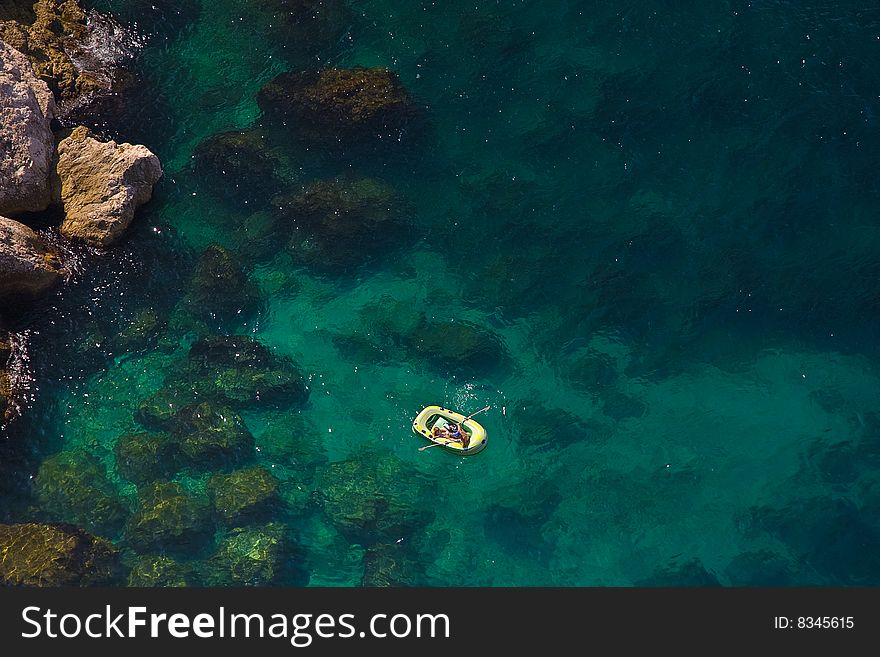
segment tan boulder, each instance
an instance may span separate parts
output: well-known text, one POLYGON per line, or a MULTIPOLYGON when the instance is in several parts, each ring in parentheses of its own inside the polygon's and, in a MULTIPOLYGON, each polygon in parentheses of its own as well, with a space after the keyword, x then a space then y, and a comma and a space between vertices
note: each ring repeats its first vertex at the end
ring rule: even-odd
POLYGON ((60 231, 66 237, 83 241, 93 246, 106 247, 118 240, 132 222, 136 209, 151 198, 153 186, 163 174, 159 159, 145 146, 123 143, 118 145, 115 141, 101 142, 94 138, 87 128, 80 126, 58 144, 57 174, 60 186, 59 194, 65 215, 60 231))

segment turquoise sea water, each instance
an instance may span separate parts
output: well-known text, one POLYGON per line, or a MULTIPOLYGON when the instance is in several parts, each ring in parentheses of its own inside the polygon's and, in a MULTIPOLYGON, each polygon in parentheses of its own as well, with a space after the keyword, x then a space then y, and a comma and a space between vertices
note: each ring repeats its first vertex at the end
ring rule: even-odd
MULTIPOLYGON (((236 407, 257 445, 252 457, 278 477, 280 503, 248 526, 281 523, 295 545, 296 575, 228 578, 225 583, 484 585, 877 585, 880 581, 880 376, 878 365, 880 146, 880 10, 853 2, 401 2, 386 0, 317 3, 298 23, 284 24, 277 9, 297 2, 182 2, 95 1, 146 40, 133 65, 141 84, 121 111, 94 122, 104 136, 145 144, 161 157, 166 174, 125 242, 106 254, 75 252, 80 271, 69 286, 23 321, 34 382, 27 411, 4 448, 3 520, 84 521, 75 504, 45 502, 34 482, 46 457, 84 450, 96 456, 126 519, 137 510, 139 487, 119 474, 115 452, 120 436, 146 430, 134 419, 139 403, 159 390, 202 334, 246 335, 297 363, 310 387, 306 404, 236 407), (340 272, 296 263, 287 247, 289 226, 252 240, 272 202, 251 184, 194 169, 194 149, 212 134, 255 127, 264 130, 266 152, 277 158, 277 192, 296 192, 315 180, 376 178, 399 194, 405 229, 397 244, 379 248, 365 266, 340 272), (391 67, 423 111, 425 121, 376 148, 302 141, 261 115, 257 90, 282 71, 331 66, 391 67), (229 248, 259 294, 258 309, 220 321, 192 322, 182 306, 198 256, 213 243, 229 248), (470 459, 428 449, 410 432, 411 419, 428 403, 471 412, 484 406, 490 446, 470 459), (433 326, 465 325, 491 337, 461 358, 438 357, 408 343, 422 320, 433 326), (156 315, 142 340, 118 340, 146 308, 156 315), (347 513, 370 519, 353 533, 347 513)), ((172 555, 195 582, 233 529, 216 521, 209 540, 180 545, 172 555)), ((104 533, 125 548, 128 562, 166 550, 135 546, 118 527, 104 533)), ((173 474, 194 500, 203 498, 208 472, 173 474)), ((60 499, 76 499, 76 482, 62 482, 60 499)))

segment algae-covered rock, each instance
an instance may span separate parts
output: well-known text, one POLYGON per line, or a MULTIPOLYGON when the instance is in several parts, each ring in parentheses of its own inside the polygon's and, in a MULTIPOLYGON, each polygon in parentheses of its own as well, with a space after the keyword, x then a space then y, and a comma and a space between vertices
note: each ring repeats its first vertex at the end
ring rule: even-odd
POLYGON ((65 271, 57 252, 47 241, 23 224, 0 216, 0 300, 15 298, 29 299, 42 294, 63 280, 65 271))
MULTIPOLYGON (((350 352, 357 349, 368 355, 371 348, 386 358, 419 359, 436 368, 462 372, 493 371, 509 363, 510 356, 501 339, 494 331, 471 321, 451 316, 447 319, 439 312, 441 319, 429 319, 425 310, 413 300, 401 300, 385 295, 364 306, 360 313, 362 329, 357 334, 334 340, 339 347, 350 352)), ((433 314, 438 310, 429 308, 433 314)))
POLYGON ((376 363, 392 360, 408 358, 407 345, 410 338, 426 320, 423 312, 417 303, 410 299, 401 299, 385 294, 366 304, 359 312, 360 329, 346 334, 335 334, 332 339, 334 343, 346 359, 356 362, 367 362, 376 363))
POLYGON ((796 565, 781 555, 767 550, 756 550, 737 554, 730 562, 724 571, 731 586, 742 587, 777 587, 800 586, 816 584, 799 580, 802 575, 796 565))
POLYGON ((210 336, 198 340, 191 346, 186 364, 180 376, 174 380, 205 397, 216 397, 236 407, 263 407, 268 406, 285 407, 304 404, 308 398, 309 392, 304 378, 296 365, 291 359, 273 354, 268 348, 249 336, 210 336))
POLYGON ((222 197, 255 205, 265 203, 277 190, 280 183, 276 175, 276 170, 279 164, 277 158, 270 154, 264 135, 255 130, 223 132, 207 138, 198 145, 193 154, 192 167, 201 182, 210 190, 222 197))
POLYGON ((274 415, 264 431, 258 437, 257 446, 263 458, 273 462, 279 463, 296 472, 301 482, 306 483, 311 481, 317 469, 327 464, 328 458, 323 445, 323 436, 304 413, 288 413, 274 415))
POLYGON ((523 399, 511 405, 509 420, 514 427, 511 437, 523 447, 536 449, 563 448, 578 442, 594 441, 605 436, 600 427, 592 426, 580 418, 560 408, 548 407, 540 402, 529 399, 523 399))
POLYGON ((296 194, 276 197, 273 201, 274 213, 290 238, 289 249, 295 261, 319 272, 339 273, 350 270, 375 258, 388 256, 390 250, 401 243, 406 234, 404 218, 404 204, 398 194, 383 182, 370 178, 325 180, 314 182, 296 194))
POLYGON ((820 575, 826 583, 830 581, 852 585, 871 585, 880 571, 880 531, 871 517, 865 513, 872 507, 861 506, 846 498, 818 495, 813 497, 796 499, 781 507, 761 506, 750 510, 746 519, 749 530, 766 532, 785 545, 790 553, 802 564, 820 575))
POLYGON ((111 537, 117 535, 129 512, 119 497, 115 488, 108 478, 104 467, 95 457, 84 451, 76 450, 60 452, 43 460, 35 479, 35 488, 41 511, 47 518, 73 522, 97 534, 111 537))
POLYGON ((122 435, 115 446, 117 470, 121 476, 139 486, 156 480, 170 478, 176 471, 177 467, 178 447, 168 434, 160 433, 138 433, 122 435))
POLYGON ((250 215, 234 230, 235 242, 237 246, 236 253, 246 261, 264 262, 270 260, 285 246, 284 241, 278 239, 278 220, 272 212, 267 210, 261 210, 250 215))
POLYGON ((129 573, 127 584, 130 587, 185 587, 190 585, 191 572, 189 568, 167 556, 152 556, 148 555, 140 558, 136 561, 129 573))
POLYGON ((423 584, 424 570, 420 563, 409 554, 409 549, 401 543, 380 543, 370 547, 364 552, 363 566, 364 570, 361 585, 365 587, 411 587, 423 584))
POLYGON ((26 523, 22 524, 0 525, 0 584, 7 586, 48 587, 107 585, 114 584, 119 575, 118 551, 111 543, 71 525, 26 523))
POLYGON ((564 373, 574 386, 590 392, 595 392, 613 385, 619 379, 615 360, 607 354, 592 350, 588 350, 567 359, 564 365, 564 373))
POLYGON ((369 451, 350 459, 330 464, 320 475, 317 486, 324 511, 345 537, 352 541, 367 544, 378 542, 393 542, 404 536, 410 535, 415 529, 427 523, 434 516, 430 506, 419 505, 420 490, 415 477, 405 475, 403 462, 391 455, 369 451))
POLYGON ((188 290, 183 302, 185 308, 200 320, 224 323, 236 319, 246 318, 256 311, 260 301, 258 290, 251 282, 240 264, 232 253, 222 246, 214 244, 207 247, 199 257, 189 282, 188 290))
MULTIPOLYGON (((550 275, 546 261, 546 253, 528 240, 520 239, 506 234, 504 247, 500 243, 493 253, 480 253, 480 257, 473 258, 476 273, 468 282, 468 295, 483 305, 497 309, 511 316, 522 316, 543 302, 547 302, 546 296, 540 288, 540 282, 550 275), (524 262, 532 263, 530 267, 523 267, 524 262)), ((451 267, 457 268, 461 260, 468 257, 456 250, 446 255, 451 267)), ((481 190, 480 194, 485 195, 487 191, 481 190)), ((501 213, 510 211, 506 207, 501 213)), ((493 212, 490 216, 498 216, 493 212)))
POLYGON ((215 402, 207 401, 185 407, 174 419, 171 432, 178 441, 181 465, 196 471, 232 469, 252 459, 254 455, 254 438, 239 415, 229 407, 215 402))
POLYGON ((0 40, 0 144, 2 148, 0 160, 0 214, 12 214, 45 210, 50 202, 50 177, 54 146, 54 139, 51 129, 51 121, 54 111, 54 102, 47 85, 36 77, 26 56, 0 40))
POLYGON ((651 577, 635 581, 634 586, 643 587, 686 587, 690 588, 703 587, 717 587, 721 586, 715 574, 707 570, 699 558, 693 558, 682 563, 674 564, 657 568, 651 577))
POLYGON ((239 526, 259 518, 270 512, 278 502, 278 480, 263 466, 255 466, 224 474, 213 474, 207 482, 207 492, 217 514, 228 526, 239 526))
POLYGON ((260 586, 279 585, 302 586, 308 583, 308 577, 295 550, 295 546, 287 534, 287 530, 279 523, 271 523, 261 527, 236 528, 230 531, 220 544, 217 550, 207 561, 204 568, 203 578, 207 586, 260 586))
POLYGON ((140 402, 135 413, 135 420, 143 426, 149 429, 159 430, 168 429, 171 425, 174 418, 184 406, 191 402, 191 398, 181 395, 180 391, 170 388, 163 388, 140 402))
POLYGON ((398 346, 403 345, 408 341, 409 337, 418 331, 423 325, 425 321, 424 311, 410 299, 401 299, 389 294, 383 294, 365 305, 360 311, 360 319, 365 331, 369 332, 374 338, 378 338, 382 344, 398 346))
POLYGON ((469 321, 456 319, 444 321, 424 321, 408 338, 408 345, 414 352, 438 367, 460 370, 472 370, 491 371, 507 361, 508 354, 498 336, 493 332, 469 321))
POLYGON ((151 199, 153 186, 164 175, 159 160, 150 150, 141 145, 97 141, 86 127, 79 126, 57 145, 58 158, 56 168, 60 184, 60 199, 66 214, 60 229, 63 235, 98 247, 106 247, 119 240, 133 220, 137 208, 151 199))
POLYGON ((114 335, 113 342, 114 350, 119 353, 128 353, 144 349, 154 344, 165 325, 165 321, 155 308, 141 308, 127 321, 119 332, 114 335))
POLYGON ((413 103, 397 74, 386 68, 355 67, 350 69, 336 68, 283 73, 275 77, 261 89, 257 96, 258 104, 267 116, 283 121, 312 138, 333 142, 355 140, 398 139, 402 130, 412 121, 416 114, 413 103))
POLYGON ((156 482, 141 489, 138 495, 138 506, 126 525, 124 533, 125 540, 138 552, 168 551, 173 552, 190 553, 198 551, 213 535, 213 525, 210 510, 207 503, 184 490, 178 482, 156 482))
POLYGON ((602 392, 603 407, 603 411, 605 415, 615 420, 622 420, 633 417, 641 417, 648 411, 647 406, 642 402, 634 397, 615 389, 609 389, 602 392))

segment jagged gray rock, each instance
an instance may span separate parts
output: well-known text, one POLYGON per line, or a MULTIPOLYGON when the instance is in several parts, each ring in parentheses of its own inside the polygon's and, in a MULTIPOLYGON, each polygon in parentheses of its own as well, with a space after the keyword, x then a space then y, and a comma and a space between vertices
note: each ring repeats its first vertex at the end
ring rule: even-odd
POLYGON ((0 217, 0 300, 12 297, 34 297, 44 292, 60 281, 64 276, 64 268, 57 253, 47 242, 24 224, 4 217, 0 217))
POLYGON ((27 57, 0 39, 0 213, 6 215, 45 210, 50 202, 50 176, 54 147, 54 139, 50 124, 54 109, 53 96, 46 83, 37 78, 27 57))

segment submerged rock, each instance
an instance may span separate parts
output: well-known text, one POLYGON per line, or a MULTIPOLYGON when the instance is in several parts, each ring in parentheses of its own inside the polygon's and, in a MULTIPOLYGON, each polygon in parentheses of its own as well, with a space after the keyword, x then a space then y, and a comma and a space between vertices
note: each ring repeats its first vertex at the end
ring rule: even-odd
POLYGON ((541 403, 530 399, 523 399, 511 405, 516 411, 510 413, 510 420, 515 430, 512 433, 512 438, 518 442, 521 447, 529 449, 561 449, 578 442, 595 441, 604 437, 604 430, 560 408, 548 407, 541 403))
POLYGON ((618 421, 633 417, 642 417, 647 411, 647 406, 639 400, 618 390, 611 389, 602 392, 603 406, 603 413, 607 416, 618 421))
POLYGON ((720 587, 721 585, 714 573, 707 570, 698 558, 693 558, 685 562, 657 568, 651 577, 635 581, 634 585, 638 587, 686 587, 690 588, 703 587, 720 587))
POLYGON ((112 343, 114 351, 118 353, 130 353, 146 348, 155 342, 165 325, 165 321, 154 308, 145 308, 136 312, 132 318, 125 321, 123 326, 113 337, 112 343))
POLYGON ((213 402, 204 402, 185 407, 174 419, 172 426, 172 432, 178 442, 182 465, 195 471, 232 469, 252 459, 254 455, 254 438, 239 415, 229 407, 213 402))
MULTIPOLYGON (((360 313, 362 330, 350 336, 339 336, 333 339, 340 348, 351 354, 366 358, 372 354, 371 360, 390 358, 418 359, 435 368, 465 372, 491 371, 509 363, 510 357, 499 336, 491 330, 468 320, 456 319, 429 319, 425 310, 413 300, 401 300, 385 295, 363 307, 360 313)), ((434 314, 435 309, 427 308, 434 314)))
POLYGON ((128 515, 128 510, 120 499, 102 464, 94 456, 84 451, 77 450, 60 452, 43 460, 35 479, 36 494, 40 504, 40 510, 48 518, 72 521, 100 535, 112 537, 118 533, 128 515))
POLYGON ((187 387, 200 396, 218 398, 233 406, 241 408, 270 406, 285 407, 304 404, 310 396, 305 381, 296 364, 289 358, 275 355, 267 348, 249 336, 212 336, 198 340, 191 346, 186 364, 179 378, 170 381, 173 385, 187 387))
MULTIPOLYGON (((359 313, 362 330, 350 336, 342 335, 333 339, 341 346, 347 341, 346 348, 358 347, 357 341, 365 340, 386 357, 392 357, 395 350, 405 348, 411 336, 415 334, 426 320, 424 313, 412 299, 400 299, 388 294, 384 294, 362 307, 359 313)), ((367 344, 362 344, 361 349, 368 349, 367 344)))
POLYGON ((147 433, 126 434, 119 438, 115 449, 117 470, 122 477, 140 486, 153 481, 170 478, 177 471, 178 447, 168 434, 160 433, 153 434, 147 433))
POLYGON ((460 370, 493 370, 508 360, 507 352, 497 335, 493 332, 466 320, 430 321, 425 320, 408 338, 408 344, 411 350, 439 367, 460 370))
POLYGON ((618 378, 617 368, 615 359, 608 355, 591 349, 566 359, 563 366, 565 375, 573 385, 588 392, 596 392, 614 385, 618 378))
POLYGON ((409 587, 418 586, 423 583, 425 575, 423 566, 409 554, 409 550, 399 543, 381 543, 370 547, 365 551, 363 563, 364 569, 361 585, 365 587, 409 587))
POLYGON ((395 191, 382 182, 374 179, 364 178, 351 180, 343 179, 320 181, 311 184, 298 194, 273 198, 274 211, 280 222, 285 223, 290 234, 290 250, 296 261, 319 272, 345 272, 379 256, 385 257, 394 246, 405 236, 404 209, 402 201, 395 191))
POLYGON ((127 229, 133 220, 136 209, 151 198, 153 186, 163 175, 161 165, 157 157, 144 146, 97 141, 87 128, 80 126, 59 143, 56 169, 60 182, 60 199, 66 214, 60 230, 68 238, 81 240, 93 246, 106 247, 117 241, 127 229))
POLYGON ((345 33, 350 20, 349 12, 344 0, 257 0, 258 7, 270 14, 270 18, 267 34, 273 41, 277 42, 282 50, 292 56, 303 56, 313 59, 316 53, 335 45, 345 33))
POLYGON ((281 523, 271 523, 261 527, 232 529, 223 540, 215 553, 206 562, 203 575, 206 586, 261 586, 278 585, 303 586, 308 583, 308 575, 295 551, 295 546, 281 523))
POLYGON ((766 550, 757 550, 737 554, 728 565, 725 571, 731 586, 742 587, 778 587, 811 585, 811 582, 797 581, 797 569, 789 560, 779 554, 766 550))
POLYGON ((45 587, 109 585, 117 580, 119 568, 118 551, 112 544, 71 525, 27 524, 0 525, 0 584, 7 586, 45 587))
POLYGON ((213 534, 213 525, 209 508, 206 502, 187 493, 178 482, 156 482, 140 490, 138 507, 126 525, 124 535, 127 542, 136 550, 141 552, 162 551, 192 553, 203 547, 213 534))
POLYGON ((197 260, 183 304, 194 316, 204 321, 217 321, 224 322, 247 317, 254 313, 259 305, 259 292, 251 282, 238 261, 226 248, 215 244, 207 247, 197 260))
POLYGON ((547 540, 543 528, 550 518, 559 502, 560 496, 552 495, 520 501, 512 506, 504 504, 494 503, 488 506, 484 515, 483 528, 486 538, 496 542, 504 549, 505 553, 528 558, 543 564, 552 558, 553 548, 552 542, 547 540))
POLYGON ((188 587, 191 574, 189 568, 167 556, 143 556, 137 560, 130 571, 127 583, 128 587, 188 587))
POLYGON ((274 417, 267 424, 266 430, 259 436, 257 443, 261 456, 274 463, 279 463, 296 472, 298 481, 304 483, 311 483, 317 470, 327 464, 328 460, 319 432, 303 413, 285 413, 274 417))
POLYGON ((253 204, 263 204, 278 190, 279 182, 275 173, 279 163, 276 158, 269 154, 264 136, 255 130, 223 132, 207 138, 197 146, 193 154, 193 169, 201 181, 210 189, 221 196, 253 204))
POLYGON ((54 100, 46 84, 35 75, 27 58, 21 53, 0 40, 0 214, 12 214, 45 210, 50 204, 50 178, 54 147, 54 139, 51 129, 51 121, 54 111, 54 100))
POLYGON ((174 418, 181 409, 190 402, 191 398, 182 397, 179 391, 168 388, 164 388, 140 402, 135 413, 135 420, 143 426, 149 429, 162 430, 170 427, 174 418))
POLYGON ((797 499, 782 508, 768 507, 756 507, 747 514, 747 524, 751 530, 763 530, 785 544, 790 552, 801 564, 805 564, 828 581, 853 585, 871 585, 876 582, 880 566, 880 531, 867 513, 867 508, 858 506, 848 498, 824 496, 797 499))
POLYGON ((364 327, 387 342, 397 345, 405 344, 407 336, 411 335, 421 328, 425 320, 424 313, 411 299, 401 299, 389 294, 383 294, 363 307, 359 314, 364 327))
POLYGON ((281 73, 263 87, 257 95, 258 104, 267 116, 278 119, 313 138, 334 141, 385 139, 397 140, 401 132, 414 117, 416 113, 412 102, 396 73, 386 68, 372 68, 357 67, 348 69, 337 68, 281 73))
POLYGON ((340 531, 348 540, 368 545, 379 542, 393 542, 412 533, 418 528, 428 523, 434 514, 429 507, 419 506, 418 501, 420 492, 418 484, 411 484, 412 478, 404 476, 402 461, 390 455, 371 452, 366 452, 356 458, 330 464, 321 474, 318 482, 319 496, 325 512, 340 531))
POLYGON ((271 511, 277 503, 278 480, 263 466, 255 466, 226 474, 213 474, 207 482, 207 492, 217 514, 228 526, 237 526, 257 519, 271 511))
MULTIPOLYGON (((278 220, 272 212, 265 210, 261 210, 250 215, 238 226, 234 230, 234 240, 237 246, 236 251, 239 256, 246 261, 264 262, 273 258, 284 246, 284 241, 278 239, 278 220)), ((282 275, 288 272, 277 272, 282 275)))
POLYGON ((43 293, 61 281, 65 273, 58 254, 46 241, 25 225, 0 216, 0 299, 14 297, 31 298, 43 293))

